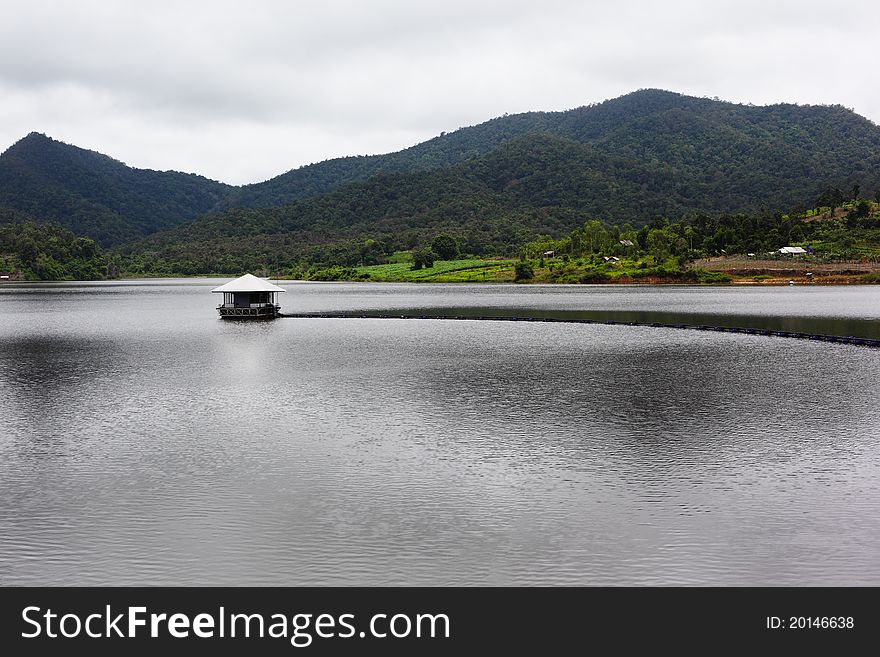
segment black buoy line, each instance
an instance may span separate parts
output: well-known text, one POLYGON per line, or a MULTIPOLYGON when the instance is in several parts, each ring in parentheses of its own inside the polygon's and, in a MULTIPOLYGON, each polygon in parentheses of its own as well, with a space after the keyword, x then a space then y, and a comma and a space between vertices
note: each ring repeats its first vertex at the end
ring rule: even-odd
POLYGON ((572 318, 504 316, 434 315, 412 314, 336 312, 328 313, 305 313, 279 314, 278 317, 304 319, 399 319, 497 321, 560 323, 647 327, 705 331, 790 338, 852 345, 875 348, 880 348, 880 340, 853 336, 842 336, 785 331, 766 329, 708 325, 630 321, 572 318))

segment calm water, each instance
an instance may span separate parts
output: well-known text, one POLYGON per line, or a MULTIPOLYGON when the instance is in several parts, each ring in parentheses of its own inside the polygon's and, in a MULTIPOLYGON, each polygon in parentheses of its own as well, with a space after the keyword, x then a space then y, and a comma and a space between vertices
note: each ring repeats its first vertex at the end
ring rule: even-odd
MULTIPOLYGON (((787 339, 624 326, 361 319, 284 319, 258 324, 223 322, 216 318, 210 280, 0 286, 0 584, 647 584, 880 585, 880 350, 787 339)), ((543 313, 639 313, 715 321, 783 323, 794 331, 818 322, 848 334, 875 331, 880 321, 880 288, 704 288, 290 284, 282 301, 285 311, 448 309, 543 313)))

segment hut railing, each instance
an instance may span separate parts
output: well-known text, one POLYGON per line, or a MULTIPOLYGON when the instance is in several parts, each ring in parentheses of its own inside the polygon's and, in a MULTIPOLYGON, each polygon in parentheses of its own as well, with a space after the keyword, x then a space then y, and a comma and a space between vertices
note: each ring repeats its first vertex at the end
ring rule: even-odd
POLYGON ((274 304, 259 304, 259 307, 236 307, 229 305, 220 305, 217 308, 221 316, 230 316, 235 317, 273 315, 277 314, 280 310, 280 305, 274 304))

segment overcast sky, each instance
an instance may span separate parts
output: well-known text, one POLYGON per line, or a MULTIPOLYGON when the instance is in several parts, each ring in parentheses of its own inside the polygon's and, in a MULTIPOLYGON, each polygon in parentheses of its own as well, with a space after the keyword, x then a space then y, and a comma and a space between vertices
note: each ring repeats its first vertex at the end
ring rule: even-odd
POLYGON ((568 109, 650 87, 755 104, 782 102, 842 104, 880 124, 880 86, 877 82, 876 30, 880 24, 880 1, 685 0, 595 2, 591 0, 445 0, 441 2, 353 0, 74 1, 0 0, 0 151, 32 131, 113 156, 132 166, 193 172, 234 184, 260 181, 301 165, 339 156, 388 152, 509 112, 568 109))

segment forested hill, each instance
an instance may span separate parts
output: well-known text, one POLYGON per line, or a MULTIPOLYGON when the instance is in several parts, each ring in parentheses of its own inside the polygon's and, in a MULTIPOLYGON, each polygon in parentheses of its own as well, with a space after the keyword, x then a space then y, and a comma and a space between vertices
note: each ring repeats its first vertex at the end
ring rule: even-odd
MULTIPOLYGON (((591 146, 593 153, 616 160, 618 172, 648 170, 651 179, 643 182, 648 188, 659 179, 675 179, 674 191, 687 200, 686 207, 712 207, 729 211, 767 206, 787 207, 813 197, 822 186, 850 187, 854 183, 871 186, 878 181, 877 166, 880 161, 880 127, 842 106, 799 106, 795 105, 751 106, 686 96, 662 90, 642 90, 603 103, 560 112, 535 112, 506 116, 448 133, 399 152, 378 156, 340 158, 296 169, 265 182, 238 188, 226 202, 227 207, 273 207, 337 189, 342 185, 378 175, 422 171, 450 166, 490 152, 506 142, 526 134, 546 133, 591 146)), ((654 217, 639 210, 637 220, 644 222, 654 217)))
POLYGON ((55 222, 104 245, 120 244, 192 220, 210 210, 229 194, 231 187, 196 175, 173 172, 162 172, 132 168, 107 156, 60 142, 38 133, 31 133, 0 155, 0 207, 5 206, 34 217, 55 222))
MULTIPOLYGON (((109 258, 93 240, 77 236, 60 226, 49 224, 39 224, 18 215, 15 221, 4 225, 0 224, 0 273, 16 280, 98 280, 119 275, 118 258, 109 258)), ((0 209, 0 218, 11 219, 9 210, 0 209)))
POLYGON ((338 158, 297 168, 264 182, 242 186, 227 199, 226 206, 261 208, 278 206, 332 191, 348 183, 363 181, 376 175, 418 172, 447 167, 488 152, 509 140, 525 134, 552 131, 546 119, 554 113, 532 112, 496 118, 475 126, 460 128, 400 151, 381 155, 357 156, 338 158))
POLYGON ((32 134, 0 154, 0 205, 59 224, 106 245, 128 244, 159 231, 165 232, 149 245, 217 239, 231 233, 260 242, 277 233, 301 246, 403 233, 410 242, 434 228, 454 230, 476 248, 491 250, 538 231, 557 235, 590 218, 641 225, 662 214, 674 220, 690 212, 733 212, 791 208, 799 204, 810 205, 825 188, 849 191, 856 184, 868 195, 880 187, 880 127, 842 106, 742 105, 646 89, 599 104, 561 112, 536 112, 501 117, 443 135, 394 154, 336 159, 297 169, 262 183, 235 188, 194 175, 134 169, 103 155, 32 134))
MULTIPOLYGON (((501 118, 445 136, 395 155, 364 159, 363 166, 378 166, 384 158, 415 157, 416 151, 434 148, 435 161, 463 157, 458 163, 429 169, 424 159, 410 172, 387 172, 279 207, 211 213, 195 222, 145 240, 127 251, 182 264, 191 272, 228 271, 234 262, 283 266, 296 260, 335 262, 337 254, 349 253, 355 241, 382 240, 384 249, 408 249, 440 232, 453 233, 467 252, 479 254, 512 254, 520 245, 542 234, 559 236, 591 219, 642 226, 659 215, 677 220, 689 214, 753 212, 813 207, 823 190, 837 188, 849 195, 856 184, 868 197, 880 189, 880 127, 842 107, 746 106, 647 90, 592 107, 555 114, 533 114, 501 118)), ((313 166, 310 175, 317 176, 320 166, 343 166, 346 159, 313 166)))

